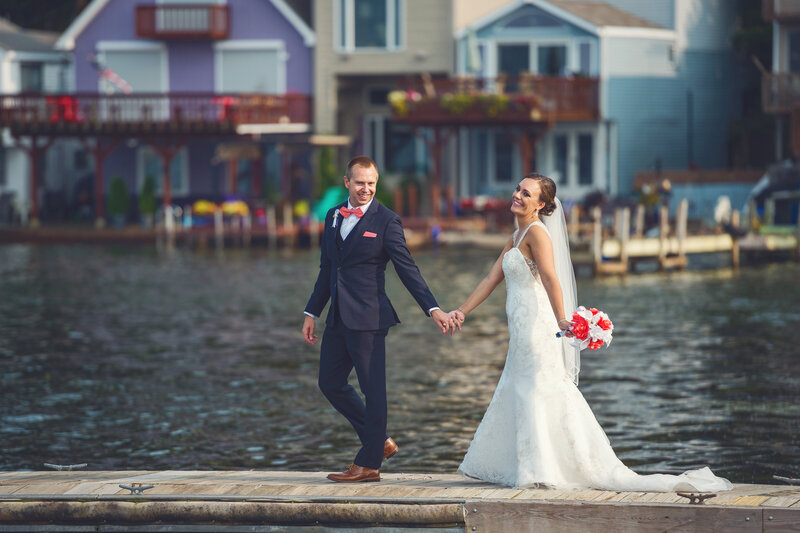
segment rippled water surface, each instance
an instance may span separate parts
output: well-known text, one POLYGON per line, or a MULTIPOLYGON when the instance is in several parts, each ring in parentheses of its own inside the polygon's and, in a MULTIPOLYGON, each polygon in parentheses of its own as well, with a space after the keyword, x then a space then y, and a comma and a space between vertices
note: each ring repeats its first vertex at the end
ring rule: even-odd
MULTIPOLYGON (((338 470, 350 462, 358 446, 353 431, 323 398, 316 388, 317 348, 301 341, 302 311, 317 272, 318 253, 251 250, 200 253, 184 250, 168 253, 146 248, 0 246, 0 469, 38 469, 44 463, 88 463, 90 469, 267 469, 338 470)), ((716 270, 579 280, 579 301, 608 311, 615 323, 615 340, 610 349, 585 353, 580 387, 623 461, 641 472, 665 472, 706 465, 737 482, 771 482, 773 474, 800 478, 800 359, 796 336, 800 328, 800 268, 795 262, 733 271, 716 270)), ((497 384, 507 350, 503 285, 469 318, 464 331, 454 338, 442 338, 393 275, 388 275, 387 289, 404 323, 388 334, 389 429, 402 449, 384 468, 388 471, 454 472, 497 384)), ((444 308, 458 306, 491 266, 496 254, 474 250, 415 253, 423 273, 444 308)))

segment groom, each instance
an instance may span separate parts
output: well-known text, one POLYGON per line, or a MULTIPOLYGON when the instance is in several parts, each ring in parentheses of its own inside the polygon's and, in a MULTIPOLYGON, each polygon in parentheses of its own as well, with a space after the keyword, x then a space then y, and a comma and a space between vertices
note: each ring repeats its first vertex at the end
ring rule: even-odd
POLYGON ((326 398, 353 426, 362 444, 352 465, 345 472, 327 475, 328 479, 339 482, 380 481, 380 467, 383 461, 396 453, 398 447, 387 434, 387 406, 385 378, 385 338, 389 328, 400 322, 384 290, 385 269, 390 258, 401 281, 420 306, 437 324, 445 335, 451 325, 448 315, 441 311, 407 248, 400 217, 374 199, 378 177, 377 167, 369 157, 359 156, 348 162, 344 183, 349 192, 348 201, 330 210, 326 216, 321 251, 320 271, 312 294, 306 306, 302 332, 306 342, 314 344, 319 340, 315 334, 315 319, 320 316, 327 302, 331 301, 321 346, 319 386, 326 398), (355 367, 360 388, 366 399, 366 405, 348 382, 348 376, 355 367))

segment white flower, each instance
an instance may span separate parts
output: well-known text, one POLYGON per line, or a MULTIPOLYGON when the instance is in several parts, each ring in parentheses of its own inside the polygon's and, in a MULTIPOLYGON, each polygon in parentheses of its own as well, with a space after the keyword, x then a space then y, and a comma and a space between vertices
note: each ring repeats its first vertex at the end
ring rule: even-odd
POLYGON ((338 208, 334 214, 331 228, 336 228, 337 220, 337 216, 339 215, 339 211, 338 208))

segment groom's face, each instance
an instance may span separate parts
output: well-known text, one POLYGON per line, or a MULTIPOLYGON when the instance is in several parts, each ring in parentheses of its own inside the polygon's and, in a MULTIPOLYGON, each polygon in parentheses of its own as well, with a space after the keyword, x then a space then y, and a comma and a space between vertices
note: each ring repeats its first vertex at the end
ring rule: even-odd
POLYGON ((378 177, 377 169, 373 166, 367 167, 357 166, 352 166, 350 179, 346 175, 344 178, 345 187, 349 190, 349 196, 350 204, 354 207, 359 207, 366 204, 371 201, 375 194, 378 177))

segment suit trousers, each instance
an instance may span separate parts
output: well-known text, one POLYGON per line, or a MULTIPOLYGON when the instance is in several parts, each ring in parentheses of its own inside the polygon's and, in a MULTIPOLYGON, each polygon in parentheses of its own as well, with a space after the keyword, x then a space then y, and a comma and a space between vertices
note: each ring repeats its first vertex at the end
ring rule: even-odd
POLYGON ((387 413, 385 362, 385 338, 388 330, 360 331, 346 328, 339 319, 332 325, 326 326, 322 340, 319 373, 319 388, 334 408, 348 420, 355 430, 362 445, 353 463, 363 467, 379 469, 383 460, 384 443, 386 439, 387 413), (365 398, 366 404, 348 382, 349 375, 355 367, 360 389, 365 398))

